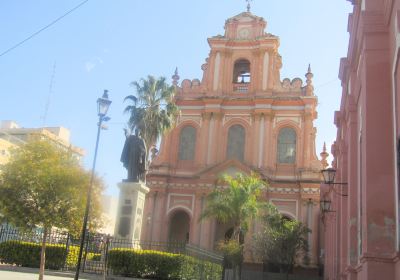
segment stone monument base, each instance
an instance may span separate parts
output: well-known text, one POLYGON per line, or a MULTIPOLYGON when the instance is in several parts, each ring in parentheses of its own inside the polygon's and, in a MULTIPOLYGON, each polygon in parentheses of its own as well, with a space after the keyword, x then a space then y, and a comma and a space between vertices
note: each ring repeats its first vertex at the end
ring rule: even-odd
POLYGON ((114 237, 116 240, 120 240, 121 247, 131 247, 135 248, 139 247, 139 241, 141 232, 145 199, 145 195, 149 192, 149 188, 142 182, 126 182, 124 181, 117 184, 120 189, 117 216, 115 228, 114 237))

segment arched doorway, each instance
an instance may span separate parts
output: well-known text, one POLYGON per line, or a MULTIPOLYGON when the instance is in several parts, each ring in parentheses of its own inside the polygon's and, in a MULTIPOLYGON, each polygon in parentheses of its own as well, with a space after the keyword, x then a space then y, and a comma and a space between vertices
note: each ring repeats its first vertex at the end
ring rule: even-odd
POLYGON ((170 218, 169 227, 169 239, 170 241, 186 243, 189 241, 190 223, 190 217, 186 212, 182 210, 177 210, 179 211, 174 212, 170 218))

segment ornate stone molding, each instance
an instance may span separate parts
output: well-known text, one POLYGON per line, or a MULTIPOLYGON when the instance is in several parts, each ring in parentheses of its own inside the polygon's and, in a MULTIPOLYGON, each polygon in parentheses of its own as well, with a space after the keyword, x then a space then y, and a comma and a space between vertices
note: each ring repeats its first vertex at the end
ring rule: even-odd
POLYGON ((190 120, 188 121, 192 121, 199 125, 200 128, 202 125, 202 116, 197 114, 184 114, 186 115, 182 115, 179 117, 178 124, 182 124, 180 123, 190 120))
POLYGON ((251 127, 252 123, 252 116, 249 114, 225 114, 223 119, 223 123, 221 124, 225 125, 228 122, 233 119, 238 119, 246 121, 251 127))
POLYGON ((178 183, 172 182, 174 183, 170 183, 159 181, 151 180, 153 181, 148 181, 147 184, 150 188, 164 188, 169 187, 167 188, 181 189, 192 190, 194 191, 200 189, 210 189, 214 187, 214 185, 209 183, 195 183, 197 184, 191 183, 178 183))
POLYGON ((307 188, 302 188, 301 191, 301 193, 306 194, 320 194, 320 189, 318 188, 305 187, 307 188))
POLYGON ((300 189, 299 188, 289 187, 269 187, 268 190, 269 193, 289 194, 296 194, 300 193, 300 189))

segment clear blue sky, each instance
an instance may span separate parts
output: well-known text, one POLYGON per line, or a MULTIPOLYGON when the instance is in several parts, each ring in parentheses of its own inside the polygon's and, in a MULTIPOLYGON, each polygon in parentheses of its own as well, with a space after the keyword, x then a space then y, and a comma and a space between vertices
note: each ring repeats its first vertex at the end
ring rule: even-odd
MULTIPOLYGON (((108 187, 107 193, 118 195, 116 184, 124 178, 126 173, 119 160, 124 140, 123 130, 128 116, 123 114, 125 96, 134 93, 129 83, 149 74, 170 78, 177 65, 182 80, 186 78, 201 78, 202 72, 200 68, 209 52, 207 38, 224 32, 223 26, 226 19, 246 10, 245 0, 169 0, 90 0, 80 8, 37 36, 0 58, 0 120, 16 120, 22 127, 63 126, 71 130, 71 143, 86 149, 85 166, 90 169, 93 158, 97 122, 96 99, 102 95, 103 89, 107 89, 113 102, 109 111, 110 121, 108 125, 109 129, 102 132, 96 170, 104 179, 108 187), (56 67, 52 93, 48 90, 55 62, 56 67), (47 111, 45 104, 50 100, 47 111)), ((281 41, 280 52, 283 58, 282 78, 304 77, 309 62, 311 63, 314 79, 315 92, 319 99, 317 126, 317 154, 321 151, 324 140, 330 146, 337 134, 333 122, 333 113, 339 108, 341 92, 340 82, 337 78, 340 58, 346 56, 348 43, 347 18, 352 6, 347 0, 255 0, 252 5, 252 13, 264 17, 268 23, 267 32, 278 35, 281 41)), ((27 37, 81 2, 82 0, 55 1, 47 0, 1 0, 0 5, 0 53, 27 37)))

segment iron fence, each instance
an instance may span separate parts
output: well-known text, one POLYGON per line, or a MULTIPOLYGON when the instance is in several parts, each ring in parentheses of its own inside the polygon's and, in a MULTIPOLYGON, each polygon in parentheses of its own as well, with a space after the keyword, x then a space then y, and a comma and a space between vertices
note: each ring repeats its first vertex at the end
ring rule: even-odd
MULTIPOLYGON (((220 280, 222 276, 222 269, 223 257, 217 254, 188 244, 177 242, 161 242, 134 240, 118 239, 102 234, 88 233, 84 245, 84 252, 81 262, 81 271, 90 273, 136 277, 163 279, 195 279, 220 280)), ((40 257, 40 251, 43 232, 39 229, 25 232, 4 224, 0 229, 0 262, 38 268, 40 257)), ((80 238, 60 230, 51 230, 46 239, 46 263, 48 268, 62 270, 75 270, 77 265, 80 242, 80 238)))

